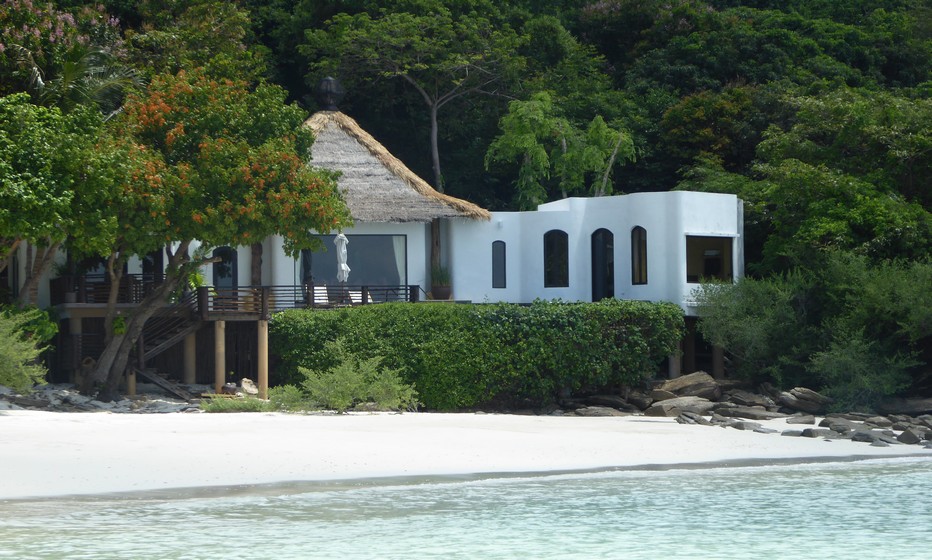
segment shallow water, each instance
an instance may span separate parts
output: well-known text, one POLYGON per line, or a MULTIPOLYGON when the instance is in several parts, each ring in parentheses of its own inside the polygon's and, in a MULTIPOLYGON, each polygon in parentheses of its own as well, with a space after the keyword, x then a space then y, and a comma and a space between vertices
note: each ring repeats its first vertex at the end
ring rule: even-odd
POLYGON ((932 557, 932 458, 909 458, 836 463, 654 471, 626 471, 540 476, 352 482, 177 492, 159 495, 109 496, 0 502, 0 558, 73 559, 149 558, 172 559, 408 558, 691 558, 926 559, 932 557))

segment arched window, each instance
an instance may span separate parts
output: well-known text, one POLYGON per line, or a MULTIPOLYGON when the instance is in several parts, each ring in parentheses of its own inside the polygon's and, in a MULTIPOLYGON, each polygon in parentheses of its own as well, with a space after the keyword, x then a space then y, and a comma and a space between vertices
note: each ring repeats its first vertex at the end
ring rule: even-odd
POLYGON ((213 254, 213 258, 219 258, 220 260, 213 263, 213 267, 212 271, 214 287, 220 289, 233 289, 238 287, 237 276, 237 254, 236 250, 228 246, 215 248, 213 254))
POLYGON ((591 239, 592 301, 598 301, 614 297, 614 244, 612 231, 601 228, 592 233, 591 239))
POLYGON ((631 230, 631 259, 632 281, 632 285, 642 285, 648 283, 647 238, 647 232, 643 227, 637 226, 631 230))
POLYGON ((544 287, 569 287, 569 277, 568 270, 569 266, 568 251, 568 236, 566 232, 559 230, 550 230, 544 234, 544 287))
POLYGON ((506 288, 506 245, 504 241, 499 240, 492 243, 492 288, 506 288))

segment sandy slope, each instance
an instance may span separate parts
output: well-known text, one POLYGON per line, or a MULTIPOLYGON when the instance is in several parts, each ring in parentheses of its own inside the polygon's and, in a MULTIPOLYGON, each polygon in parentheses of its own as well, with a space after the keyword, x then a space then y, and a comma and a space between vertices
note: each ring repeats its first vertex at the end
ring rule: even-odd
MULTIPOLYGON (((271 414, 162 414, 60 413, 29 411, 0 411, 0 499, 196 487, 395 476, 552 471, 647 465, 834 457, 930 454, 919 446, 876 447, 849 441, 784 437, 715 427, 680 425, 669 419, 636 416, 596 418, 427 413, 314 416, 271 414)), ((762 423, 781 430, 788 427, 782 419, 762 423)))

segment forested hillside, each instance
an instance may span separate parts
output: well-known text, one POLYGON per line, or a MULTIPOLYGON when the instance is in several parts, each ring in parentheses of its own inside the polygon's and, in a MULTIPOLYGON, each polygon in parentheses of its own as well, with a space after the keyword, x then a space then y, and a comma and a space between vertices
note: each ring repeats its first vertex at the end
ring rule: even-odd
MULTIPOLYGON (((745 244, 749 275, 774 288, 744 309, 744 315, 782 306, 768 336, 801 337, 772 356, 751 348, 733 351, 736 365, 759 364, 748 375, 793 380, 839 376, 836 357, 859 356, 845 370, 867 363, 891 373, 891 390, 932 387, 925 364, 930 361, 932 214, 932 98, 932 5, 926 0, 380 0, 157 0, 96 2, 7 0, 0 9, 0 96, 27 92, 29 103, 46 108, 32 117, 64 133, 91 126, 79 108, 93 106, 104 119, 117 118, 121 105, 172 74, 236 81, 252 88, 265 83, 282 87, 284 97, 309 112, 317 110, 313 87, 323 76, 339 77, 348 93, 339 106, 436 188, 495 210, 526 208, 561 197, 683 189, 736 193, 747 202, 745 244)), ((707 321, 707 336, 735 348, 736 318, 707 321)), ((0 236, 11 239, 23 225, 6 215, 0 222, 0 236)), ((65 175, 74 171, 51 156, 41 173, 65 175)), ((161 142, 173 143, 179 131, 165 131, 161 142)), ((52 204, 63 202, 52 193, 38 193, 52 204)))

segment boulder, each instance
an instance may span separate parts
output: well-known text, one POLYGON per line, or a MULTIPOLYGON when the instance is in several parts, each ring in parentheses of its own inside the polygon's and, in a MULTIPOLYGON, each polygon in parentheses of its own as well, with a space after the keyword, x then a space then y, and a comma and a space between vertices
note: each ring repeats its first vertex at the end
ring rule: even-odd
POLYGON ((932 429, 932 415, 928 414, 924 414, 914 418, 918 423, 926 426, 927 428, 932 429))
POLYGON ((815 403, 824 406, 832 403, 834 401, 830 398, 822 395, 807 388, 801 387, 797 387, 790 390, 789 393, 798 399, 815 403))
POLYGON ((902 432, 897 438, 899 442, 910 445, 920 443, 922 440, 921 434, 915 430, 911 429, 907 429, 902 432))
POLYGON ((815 418, 813 415, 805 414, 796 414, 786 418, 786 424, 802 424, 815 425, 815 418))
POLYGON ((585 399, 585 402, 590 406, 604 406, 613 408, 627 412, 639 412, 641 409, 632 405, 620 396, 608 395, 594 395, 585 399))
POLYGON ((734 403, 741 406, 760 406, 766 408, 776 408, 776 404, 770 397, 744 390, 738 389, 733 389, 724 394, 724 400, 734 403))
POLYGON ((780 404, 794 410, 797 410, 813 414, 821 412, 825 406, 812 400, 801 399, 790 392, 783 391, 779 393, 777 400, 780 404))
POLYGON ((839 439, 843 437, 839 434, 829 429, 821 428, 807 428, 802 431, 802 437, 816 438, 839 439))
POLYGON ((697 413, 688 410, 682 412, 680 416, 686 418, 696 424, 703 425, 712 425, 712 422, 701 415, 697 413))
POLYGON ((883 416, 875 416, 869 418, 865 420, 865 423, 879 428, 888 428, 893 426, 893 422, 887 418, 883 416))
POLYGON ((610 407, 600 406, 590 406, 581 408, 575 410, 575 414, 579 416, 594 417, 625 416, 628 414, 610 407))
POLYGON ((648 394, 638 391, 631 391, 627 396, 627 402, 635 406, 640 410, 643 410, 647 408, 653 403, 653 399, 648 394))
POLYGON ((643 412, 645 415, 659 417, 675 417, 686 411, 703 414, 711 410, 715 403, 703 398, 692 396, 685 396, 660 401, 653 404, 643 412))
POLYGON ((755 431, 760 428, 762 428, 762 425, 756 422, 746 421, 739 421, 730 426, 736 429, 746 431, 755 431))
POLYGON ((650 392, 650 397, 653 402, 652 404, 660 401, 672 399, 678 396, 674 393, 659 389, 655 389, 650 392))
POLYGON ((677 396, 696 396, 710 400, 718 400, 721 396, 722 392, 720 387, 713 377, 707 373, 702 371, 698 371, 693 373, 665 381, 657 389, 675 394, 677 396))
POLYGON ((802 436, 802 430, 785 430, 781 432, 781 436, 795 437, 799 437, 802 436))
POLYGON ((241 381, 241 386, 242 390, 245 394, 255 396, 259 394, 259 390, 253 381, 247 378, 243 378, 241 381))
POLYGON ((779 418, 784 418, 788 415, 777 412, 772 412, 762 408, 744 407, 715 408, 716 413, 726 417, 739 418, 743 418, 753 420, 767 420, 779 418))
POLYGON ((778 430, 761 426, 762 427, 755 428, 754 431, 756 433, 761 433, 765 434, 778 433, 778 430))
POLYGON ((932 414, 932 398, 920 399, 910 399, 893 398, 882 401, 878 407, 878 411, 884 414, 905 414, 914 416, 932 414))
POLYGON ((858 422, 862 422, 875 415, 866 413, 852 412, 846 413, 831 413, 825 416, 828 418, 839 418, 852 421, 858 422))

